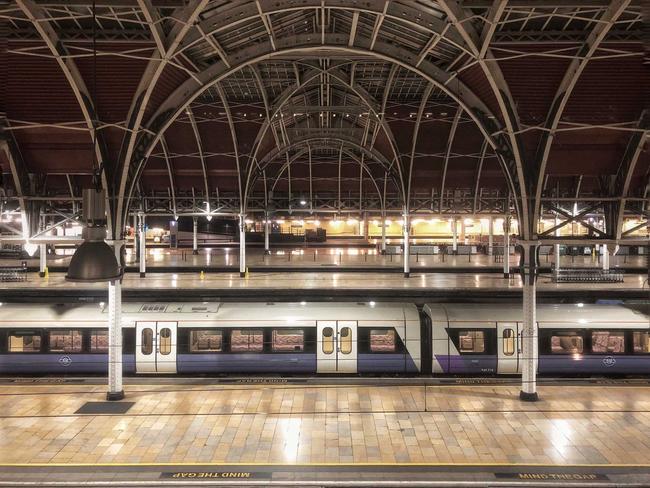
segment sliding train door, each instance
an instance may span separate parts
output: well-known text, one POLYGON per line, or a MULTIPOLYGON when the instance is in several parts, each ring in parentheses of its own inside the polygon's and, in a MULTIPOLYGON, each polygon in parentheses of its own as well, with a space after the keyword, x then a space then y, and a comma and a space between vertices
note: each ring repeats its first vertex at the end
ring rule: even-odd
POLYGON ((520 359, 521 351, 521 324, 514 322, 510 323, 506 322, 499 322, 497 325, 497 347, 498 355, 497 370, 498 374, 521 374, 521 363, 520 359))
POLYGON ((318 321, 317 328, 317 373, 357 373, 357 321, 318 321))
POLYGON ((177 339, 177 322, 136 322, 136 373, 177 373, 176 361, 177 339))

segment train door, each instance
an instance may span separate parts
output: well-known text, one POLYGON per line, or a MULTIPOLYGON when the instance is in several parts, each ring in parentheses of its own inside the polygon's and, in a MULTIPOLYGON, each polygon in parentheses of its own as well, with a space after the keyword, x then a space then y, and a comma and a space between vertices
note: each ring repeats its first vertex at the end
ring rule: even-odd
POLYGON ((317 342, 317 373, 357 373, 357 321, 318 321, 317 330, 318 337, 317 342))
POLYGON ((177 373, 176 362, 177 327, 177 322, 136 322, 136 373, 177 373))
POLYGON ((499 322, 497 325, 497 345, 498 357, 497 370, 498 374, 521 374, 521 363, 520 359, 521 351, 521 324, 517 323, 503 323, 499 322))

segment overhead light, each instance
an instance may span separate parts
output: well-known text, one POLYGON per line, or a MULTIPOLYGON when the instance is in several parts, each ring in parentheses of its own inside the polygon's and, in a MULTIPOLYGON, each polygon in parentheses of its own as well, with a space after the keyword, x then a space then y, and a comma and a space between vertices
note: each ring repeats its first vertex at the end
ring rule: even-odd
POLYGON ((212 215, 208 214, 206 217, 206 218, 209 223, 212 219, 212 215))
POLYGON ((33 257, 38 249, 38 245, 28 242, 27 242, 23 245, 24 249, 30 257, 33 257))
POLYGON ((305 206, 307 204, 306 200, 302 199, 301 199, 299 203, 301 204, 299 205, 305 206))
POLYGON ((114 249, 105 242, 106 234, 106 226, 105 205, 106 199, 104 190, 90 189, 83 189, 83 218, 86 224, 81 233, 84 241, 72 256, 65 280, 75 282, 101 282, 118 280, 122 275, 122 270, 117 260, 114 249))

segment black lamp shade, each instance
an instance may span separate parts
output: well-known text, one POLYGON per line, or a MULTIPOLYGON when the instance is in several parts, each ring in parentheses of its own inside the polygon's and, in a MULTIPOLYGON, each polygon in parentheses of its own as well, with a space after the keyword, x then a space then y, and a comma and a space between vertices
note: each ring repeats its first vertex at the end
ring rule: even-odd
POLYGON ((106 282, 120 279, 121 275, 121 269, 117 260, 114 249, 103 241, 84 241, 72 256, 66 277, 66 281, 77 282, 106 282))

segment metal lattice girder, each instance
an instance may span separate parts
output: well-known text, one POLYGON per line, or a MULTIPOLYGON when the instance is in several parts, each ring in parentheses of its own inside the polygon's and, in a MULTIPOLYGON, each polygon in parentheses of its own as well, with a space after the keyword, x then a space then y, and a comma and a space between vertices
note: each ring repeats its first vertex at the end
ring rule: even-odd
POLYGON ((577 55, 571 62, 558 88, 545 122, 545 130, 542 134, 536 157, 536 175, 535 196, 533 212, 533 222, 538 222, 541 211, 541 201, 546 173, 546 168, 555 133, 565 108, 580 76, 616 20, 630 3, 630 0, 612 0, 606 10, 590 33, 587 40, 580 49, 577 55))

